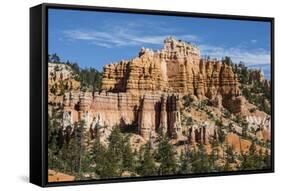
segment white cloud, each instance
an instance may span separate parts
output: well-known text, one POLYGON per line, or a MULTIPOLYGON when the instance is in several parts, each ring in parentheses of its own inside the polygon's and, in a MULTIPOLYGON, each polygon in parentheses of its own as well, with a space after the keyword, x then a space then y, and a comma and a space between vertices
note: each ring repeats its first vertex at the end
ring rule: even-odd
MULTIPOLYGON (((177 30, 173 31, 170 29, 164 30, 164 25, 157 25, 150 23, 145 23, 147 27, 148 24, 151 31, 143 31, 142 28, 144 25, 144 23, 138 22, 136 23, 127 23, 127 27, 124 27, 124 25, 106 25, 103 29, 95 30, 76 29, 72 30, 67 30, 63 31, 63 32, 67 40, 74 40, 85 41, 91 44, 102 47, 109 48, 125 46, 141 46, 143 45, 149 47, 149 45, 162 45, 165 38, 172 35, 178 39, 194 42, 197 44, 203 40, 196 35, 186 34, 177 30)), ((201 50, 201 55, 206 55, 215 58, 221 59, 222 57, 229 56, 231 57, 233 61, 237 63, 241 61, 248 65, 270 64, 270 52, 263 49, 248 49, 245 43, 241 43, 234 47, 230 47, 226 48, 221 46, 217 46, 205 44, 202 44, 198 46, 201 50)), ((252 38, 251 43, 255 43, 258 41, 252 38)))
POLYGON ((104 31, 92 30, 67 30, 63 31, 64 35, 70 40, 80 40, 87 41, 90 43, 100 46, 108 48, 122 46, 128 46, 148 44, 160 45, 163 44, 164 39, 171 35, 179 39, 187 41, 198 41, 199 39, 197 36, 188 34, 173 34, 175 33, 164 34, 162 30, 157 27, 150 30, 156 30, 155 33, 156 35, 145 34, 140 30, 132 29, 130 23, 126 29, 119 27, 107 27, 104 31))
POLYGON ((258 42, 257 41, 256 39, 252 39, 251 42, 252 43, 254 44, 258 42))
POLYGON ((206 55, 211 57, 221 59, 221 58, 226 56, 230 56, 233 61, 237 63, 241 61, 248 65, 270 64, 270 52, 263 49, 252 49, 252 50, 244 48, 234 47, 228 48, 218 47, 210 45, 206 45, 202 44, 204 45, 199 45, 200 50, 201 48, 201 53, 202 55, 206 55))

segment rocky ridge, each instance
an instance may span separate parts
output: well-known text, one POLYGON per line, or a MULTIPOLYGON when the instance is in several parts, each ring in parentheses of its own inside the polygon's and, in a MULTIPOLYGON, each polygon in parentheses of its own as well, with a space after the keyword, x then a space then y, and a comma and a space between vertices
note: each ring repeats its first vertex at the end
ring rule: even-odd
MULTIPOLYGON (((164 48, 159 51, 153 51, 149 49, 143 48, 139 51, 139 56, 129 61, 122 61, 104 66, 101 88, 101 92, 84 92, 78 91, 77 84, 70 81, 70 89, 64 93, 63 101, 61 104, 63 108, 63 126, 67 127, 80 120, 84 120, 88 129, 94 138, 97 126, 108 127, 103 129, 103 134, 108 135, 113 127, 118 126, 121 128, 129 126, 135 129, 140 139, 148 140, 157 136, 157 134, 166 134, 170 137, 176 139, 182 139, 184 133, 191 142, 203 142, 207 144, 209 137, 214 136, 217 131, 217 127, 208 123, 204 124, 198 124, 187 128, 182 122, 183 112, 183 105, 182 98, 186 95, 193 96, 198 102, 206 100, 210 102, 212 106, 218 109, 225 108, 235 114, 243 115, 243 113, 248 113, 247 101, 241 94, 237 76, 229 65, 218 60, 204 59, 200 58, 200 50, 195 46, 183 41, 179 41, 170 37, 164 41, 164 48)), ((65 81, 69 80, 69 73, 63 73, 62 77, 55 75, 65 81)), ((259 117, 264 122, 269 116, 261 112, 259 117)), ((247 118, 251 123, 255 123, 255 113, 247 118)), ((53 84, 52 80, 49 84, 53 84)))

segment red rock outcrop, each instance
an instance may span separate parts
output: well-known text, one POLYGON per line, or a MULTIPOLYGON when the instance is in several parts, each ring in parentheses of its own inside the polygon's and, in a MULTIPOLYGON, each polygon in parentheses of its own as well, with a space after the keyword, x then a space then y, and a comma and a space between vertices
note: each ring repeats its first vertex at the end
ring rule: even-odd
POLYGON ((155 137, 155 133, 160 132, 166 133, 172 137, 176 137, 181 134, 181 130, 179 108, 179 103, 178 96, 153 93, 145 94, 141 97, 128 93, 119 93, 104 92, 95 94, 86 93, 78 94, 66 93, 64 99, 64 105, 63 122, 65 127, 70 126, 75 122, 83 119, 86 123, 87 128, 94 132, 95 125, 98 123, 100 126, 113 127, 117 125, 121 127, 123 126, 135 124, 139 133, 143 138, 148 139, 151 137, 155 137))
POLYGON ((196 47, 188 43, 182 41, 178 41, 172 38, 167 38, 164 43, 164 49, 160 51, 154 51, 142 48, 138 57, 128 61, 122 61, 118 63, 106 65, 104 69, 102 84, 101 88, 106 91, 117 92, 129 92, 135 94, 142 94, 147 91, 155 91, 184 94, 190 94, 195 95, 199 98, 205 98, 214 99, 219 95, 226 99, 222 99, 224 106, 235 103, 228 103, 228 100, 232 101, 234 97, 239 96, 241 92, 240 91, 237 77, 233 72, 231 67, 217 60, 204 59, 200 59, 200 50, 196 47))
MULTIPOLYGON (((139 57, 135 58, 130 61, 122 61, 118 63, 106 65, 104 68, 104 72, 102 84, 102 89, 109 91, 114 91, 121 92, 119 91, 136 92, 141 92, 149 90, 154 91, 165 91, 185 92, 193 90, 193 80, 192 67, 188 67, 188 71, 186 73, 184 65, 199 63, 200 57, 200 51, 195 47, 184 42, 177 41, 171 38, 165 39, 164 49, 160 51, 153 51, 149 49, 142 48, 139 54, 139 57), (187 80, 187 83, 183 82, 187 80)), ((199 70, 197 66, 197 71, 199 70)))
MULTIPOLYGON (((154 51, 143 48, 139 51, 139 56, 129 61, 123 61, 113 64, 109 64, 104 66, 103 76, 101 88, 102 92, 66 92, 64 98, 63 106, 64 106, 63 122, 65 126, 71 125, 76 121, 85 120, 87 127, 91 132, 95 132, 96 123, 102 126, 111 128, 117 125, 121 127, 128 125, 132 125, 136 126, 139 133, 146 140, 156 135, 156 133, 167 134, 171 137, 177 138, 181 136, 182 130, 180 116, 180 100, 183 95, 193 95, 200 99, 209 99, 218 107, 223 107, 232 108, 232 112, 240 112, 243 108, 243 97, 239 96, 240 92, 237 77, 233 72, 231 67, 217 60, 203 59, 200 58, 200 50, 196 47, 186 42, 176 40, 172 38, 167 38, 164 42, 164 48, 160 51, 154 51)), ((190 135, 192 140, 207 136, 208 132, 206 129, 200 129, 200 133, 196 128, 190 135)), ((201 139, 204 143, 208 141, 206 138, 201 139)))

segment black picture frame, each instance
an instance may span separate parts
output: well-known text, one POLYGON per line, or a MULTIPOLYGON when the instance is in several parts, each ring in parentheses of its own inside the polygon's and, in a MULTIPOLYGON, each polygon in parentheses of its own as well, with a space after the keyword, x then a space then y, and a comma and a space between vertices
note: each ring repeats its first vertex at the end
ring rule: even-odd
POLYGON ((140 181, 185 178, 205 177, 212 176, 240 175, 245 174, 270 173, 274 172, 274 18, 266 17, 231 15, 218 14, 196 13, 171 11, 149 10, 106 7, 102 7, 79 5, 53 4, 44 4, 46 3, 30 8, 30 182, 39 186, 44 187, 91 184, 140 181), (47 81, 48 71, 47 65, 48 49, 48 8, 60 9, 77 10, 98 11, 105 12, 126 13, 175 16, 206 18, 253 21, 265 21, 270 23, 271 27, 271 45, 270 49, 271 55, 271 93, 272 97, 271 112, 272 116, 271 129, 271 153, 271 165, 272 163, 271 169, 261 170, 251 170, 197 174, 181 175, 175 175, 152 177, 145 177, 121 178, 102 180, 98 180, 63 182, 58 182, 48 183, 47 152, 47 125, 48 100, 47 87, 48 79, 47 81))

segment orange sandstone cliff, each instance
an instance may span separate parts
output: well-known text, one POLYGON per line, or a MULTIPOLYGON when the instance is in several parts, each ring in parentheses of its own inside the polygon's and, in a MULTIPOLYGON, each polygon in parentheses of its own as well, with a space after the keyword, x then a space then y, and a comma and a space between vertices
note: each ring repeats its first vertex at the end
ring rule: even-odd
MULTIPOLYGON (((155 137, 158 134, 166 134, 172 138, 180 138, 183 132, 181 122, 181 100, 183 96, 188 95, 194 96, 199 100, 209 100, 216 108, 225 108, 234 113, 242 113, 245 109, 245 98, 241 94, 239 87, 238 79, 231 67, 217 60, 203 59, 200 56, 200 49, 189 43, 169 37, 164 42, 164 49, 155 51, 143 47, 140 51, 138 57, 132 59, 127 61, 122 61, 104 66, 101 88, 101 92, 82 92, 77 90, 77 84, 68 78, 64 79, 64 73, 60 76, 53 75, 67 83, 71 90, 64 93, 63 99, 61 103, 63 107, 63 126, 67 127, 80 120, 84 120, 88 129, 94 137, 98 126, 102 126, 105 134, 115 126, 135 128, 136 132, 145 140, 155 137)), ((208 131, 204 125, 198 129, 191 128, 188 133, 191 140, 209 141, 206 136, 210 134, 215 135, 216 128, 209 128, 208 131)), ((55 80, 50 82, 55 85, 55 80)))

